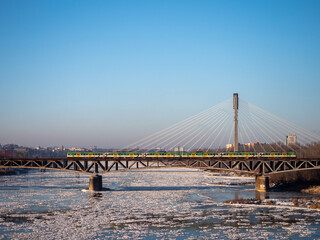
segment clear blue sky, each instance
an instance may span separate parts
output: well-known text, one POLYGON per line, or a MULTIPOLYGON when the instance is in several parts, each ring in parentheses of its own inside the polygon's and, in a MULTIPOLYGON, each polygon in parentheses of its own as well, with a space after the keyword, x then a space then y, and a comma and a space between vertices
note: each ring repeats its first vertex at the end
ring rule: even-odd
POLYGON ((0 5, 0 143, 15 143, 27 146, 49 146, 53 145, 114 147, 123 146, 232 97, 233 92, 239 92, 239 97, 309 130, 320 132, 320 1, 269 0, 265 1, 197 1, 175 0, 141 1, 106 1, 47 1, 1 0, 0 5))

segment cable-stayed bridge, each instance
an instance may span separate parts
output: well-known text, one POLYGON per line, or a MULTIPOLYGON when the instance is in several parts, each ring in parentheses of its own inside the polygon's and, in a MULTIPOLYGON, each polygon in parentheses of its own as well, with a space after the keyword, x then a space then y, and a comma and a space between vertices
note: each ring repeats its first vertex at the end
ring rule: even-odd
POLYGON ((123 150, 149 150, 157 151, 161 150, 168 151, 180 150, 196 152, 201 151, 205 152, 234 151, 236 146, 235 142, 239 143, 237 151, 245 152, 250 151, 258 152, 297 151, 303 146, 320 141, 320 136, 296 125, 254 105, 243 100, 234 95, 234 98, 225 101, 160 131, 126 146, 123 150), (296 142, 286 142, 288 136, 295 136, 296 142))
POLYGON ((67 158, 57 159, 50 158, 38 159, 0 159, 0 168, 27 168, 50 169, 87 173, 95 175, 90 178, 90 188, 99 191, 102 187, 102 177, 97 175, 113 171, 133 170, 140 168, 185 167, 207 169, 215 169, 253 173, 257 175, 264 175, 277 172, 287 172, 299 170, 314 169, 320 168, 320 156, 313 157, 307 156, 309 147, 315 146, 319 150, 320 136, 266 111, 252 104, 238 98, 238 94, 234 94, 233 99, 223 102, 147 137, 137 141, 113 153, 89 153, 85 156, 77 154, 67 158))

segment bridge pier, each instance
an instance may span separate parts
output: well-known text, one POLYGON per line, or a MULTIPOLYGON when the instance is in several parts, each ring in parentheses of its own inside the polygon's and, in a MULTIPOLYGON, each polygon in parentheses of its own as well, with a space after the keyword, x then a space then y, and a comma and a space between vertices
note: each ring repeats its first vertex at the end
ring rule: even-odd
POLYGON ((102 190, 102 176, 100 175, 96 175, 94 176, 90 176, 89 181, 89 190, 100 191, 102 190))
POLYGON ((269 190, 269 177, 265 176, 256 176, 255 183, 255 190, 261 192, 268 192, 269 190))

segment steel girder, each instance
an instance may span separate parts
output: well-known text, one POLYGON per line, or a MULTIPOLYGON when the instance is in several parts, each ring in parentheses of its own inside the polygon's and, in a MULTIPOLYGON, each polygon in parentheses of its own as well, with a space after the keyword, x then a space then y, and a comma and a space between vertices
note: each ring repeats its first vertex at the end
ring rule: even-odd
POLYGON ((38 159, 0 159, 0 168, 27 168, 48 169, 79 172, 90 174, 103 174, 112 171, 120 171, 140 169, 151 168, 174 167, 194 168, 207 169, 212 169, 243 172, 252 173, 257 175, 288 171, 293 171, 307 169, 315 169, 320 168, 320 159, 272 159, 268 158, 258 159, 245 159, 223 158, 219 159, 215 158, 204 158, 200 159, 188 158, 179 159, 161 158, 127 158, 125 159, 115 158, 42 158, 38 159))

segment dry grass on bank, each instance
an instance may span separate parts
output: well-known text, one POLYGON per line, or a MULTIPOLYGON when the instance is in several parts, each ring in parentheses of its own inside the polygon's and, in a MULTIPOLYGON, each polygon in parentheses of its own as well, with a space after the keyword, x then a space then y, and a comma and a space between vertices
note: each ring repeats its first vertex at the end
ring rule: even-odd
POLYGON ((229 204, 243 204, 262 205, 286 206, 290 206, 303 208, 316 209, 320 209, 320 199, 318 198, 311 198, 309 199, 305 198, 301 198, 297 199, 295 198, 286 200, 266 199, 261 200, 256 198, 253 198, 249 199, 237 199, 225 201, 224 203, 229 204))
POLYGON ((305 189, 302 189, 301 192, 311 194, 319 194, 320 196, 320 186, 311 186, 305 189))

